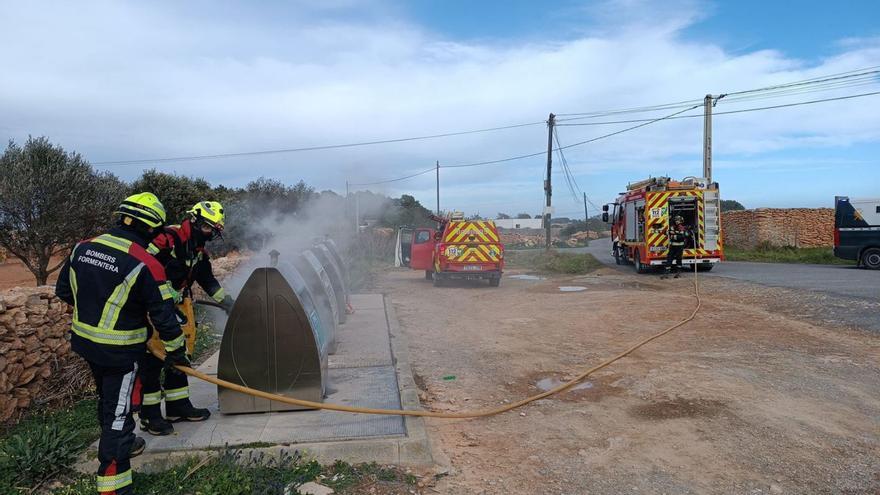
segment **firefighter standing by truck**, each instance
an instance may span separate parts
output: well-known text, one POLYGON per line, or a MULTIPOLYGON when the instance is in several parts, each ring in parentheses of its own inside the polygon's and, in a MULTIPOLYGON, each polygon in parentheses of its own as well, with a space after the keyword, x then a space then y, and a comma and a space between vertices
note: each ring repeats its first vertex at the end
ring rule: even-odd
POLYGON ((674 217, 673 224, 668 230, 669 246, 664 274, 660 277, 664 279, 668 278, 670 271, 674 271, 674 278, 679 278, 683 259, 683 254, 687 243, 693 239, 693 232, 684 225, 684 218, 679 215, 674 217))
POLYGON ((87 361, 91 369, 99 396, 98 418, 101 429, 98 453, 97 489, 99 493, 124 495, 132 493, 130 459, 144 451, 145 441, 134 435, 134 423, 132 412, 133 389, 138 368, 138 361, 145 353, 150 323, 157 332, 167 354, 167 363, 189 365, 184 353, 184 338, 175 313, 171 291, 161 264, 147 252, 146 247, 163 226, 166 214, 162 203, 152 193, 140 193, 127 197, 115 212, 120 215, 118 226, 106 234, 77 243, 60 273, 56 288, 57 297, 72 305, 71 348, 87 361))
MULTIPOLYGON (((164 232, 155 239, 149 249, 163 265, 175 294, 178 310, 184 320, 183 329, 186 336, 188 354, 192 353, 195 336, 195 321, 192 299, 192 286, 196 281, 203 290, 227 311, 231 308, 233 301, 214 276, 205 243, 221 235, 224 226, 225 216, 222 204, 214 201, 201 201, 187 211, 180 225, 167 227, 164 232)), ((180 421, 203 421, 211 417, 208 409, 194 407, 189 398, 188 378, 175 370, 164 376, 164 387, 161 379, 162 361, 147 352, 142 358, 139 378, 143 394, 143 399, 139 417, 142 429, 153 435, 167 435, 173 432, 173 423, 180 421), (161 405, 164 388, 165 416, 162 416, 161 405)))

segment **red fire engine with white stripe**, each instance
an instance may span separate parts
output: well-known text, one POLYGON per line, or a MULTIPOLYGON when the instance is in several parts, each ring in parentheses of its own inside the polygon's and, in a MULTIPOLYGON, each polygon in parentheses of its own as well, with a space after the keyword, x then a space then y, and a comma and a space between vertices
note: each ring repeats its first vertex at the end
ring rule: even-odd
POLYGON ((707 271, 724 259, 721 233, 720 202, 718 183, 710 183, 704 179, 689 177, 677 182, 665 176, 628 184, 626 192, 622 193, 613 204, 609 216, 609 205, 604 206, 603 220, 612 224, 612 253, 617 264, 632 263, 638 273, 646 273, 666 262, 669 241, 667 236, 671 219, 681 215, 685 225, 693 234, 693 241, 685 248, 682 264, 687 265, 697 264, 699 270, 707 271))

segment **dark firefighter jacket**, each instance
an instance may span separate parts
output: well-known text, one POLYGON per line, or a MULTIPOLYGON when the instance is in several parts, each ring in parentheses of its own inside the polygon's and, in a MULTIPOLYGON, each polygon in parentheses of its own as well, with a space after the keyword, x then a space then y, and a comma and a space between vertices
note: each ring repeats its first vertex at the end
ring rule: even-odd
POLYGON ((688 240, 692 235, 691 231, 687 227, 683 226, 678 226, 672 225, 669 230, 669 242, 670 246, 684 246, 688 240))
POLYGON ((169 280, 175 290, 180 291, 191 288, 196 281, 208 295, 218 302, 224 301, 225 292, 213 274, 209 255, 205 248, 205 241, 201 233, 197 231, 190 221, 186 219, 178 226, 172 226, 166 227, 164 232, 154 239, 148 251, 155 256, 164 267, 169 280))
POLYGON ((147 241, 134 231, 124 228, 114 228, 107 234, 83 241, 76 245, 60 273, 56 286, 56 296, 74 307, 71 326, 71 342, 73 350, 89 361, 106 367, 128 366, 146 353, 145 343, 149 335, 149 322, 158 332, 167 352, 184 345, 184 340, 180 326, 176 318, 171 289, 166 280, 163 268, 146 250, 147 241))

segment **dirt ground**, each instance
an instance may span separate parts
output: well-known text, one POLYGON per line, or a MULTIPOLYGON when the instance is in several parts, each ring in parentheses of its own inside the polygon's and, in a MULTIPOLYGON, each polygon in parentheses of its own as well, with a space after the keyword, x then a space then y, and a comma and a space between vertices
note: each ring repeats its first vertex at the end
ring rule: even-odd
MULTIPOLYGON (((36 280, 31 272, 17 258, 9 257, 0 264, 0 290, 3 290, 21 286, 28 287, 36 286, 36 280)), ((58 276, 58 269, 49 276, 48 284, 54 284, 58 276)), ((54 258, 50 267, 54 266, 61 258, 54 258)))
MULTIPOLYGON (((481 420, 427 420, 436 459, 450 466, 423 493, 468 494, 703 494, 813 493, 880 494, 880 337, 876 333, 825 324, 805 317, 796 297, 721 279, 704 279, 702 309, 695 320, 596 374, 585 386, 505 414, 481 420)), ((410 344, 412 363, 426 409, 444 411, 488 408, 540 392, 538 385, 553 385, 686 317, 694 306, 692 278, 666 280, 603 269, 588 276, 519 281, 506 274, 499 289, 468 281, 435 289, 418 271, 389 271, 378 280, 378 289, 390 295, 410 344), (582 292, 560 292, 559 286, 584 286, 582 292)))

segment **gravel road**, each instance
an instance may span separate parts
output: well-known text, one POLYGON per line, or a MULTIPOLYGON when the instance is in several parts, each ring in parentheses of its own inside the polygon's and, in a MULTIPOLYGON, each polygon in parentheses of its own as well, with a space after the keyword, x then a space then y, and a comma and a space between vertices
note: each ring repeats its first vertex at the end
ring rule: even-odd
MULTIPOLYGON (((787 299, 789 289, 768 287, 715 276, 702 284, 703 307, 695 320, 596 374, 577 389, 539 401, 514 412, 479 420, 426 420, 436 458, 448 466, 444 476, 420 493, 469 494, 880 494, 880 340, 870 332, 817 322, 787 299), (790 309, 791 314, 774 309, 777 302, 790 309)), ((506 273, 499 289, 467 281, 434 288, 421 272, 394 270, 381 274, 377 289, 389 294, 407 338, 422 403, 428 410, 447 411, 487 409, 537 393, 683 318, 694 305, 691 278, 663 280, 605 268, 590 276, 517 279, 506 273), (585 287, 580 292, 561 292, 563 286, 585 287)))

